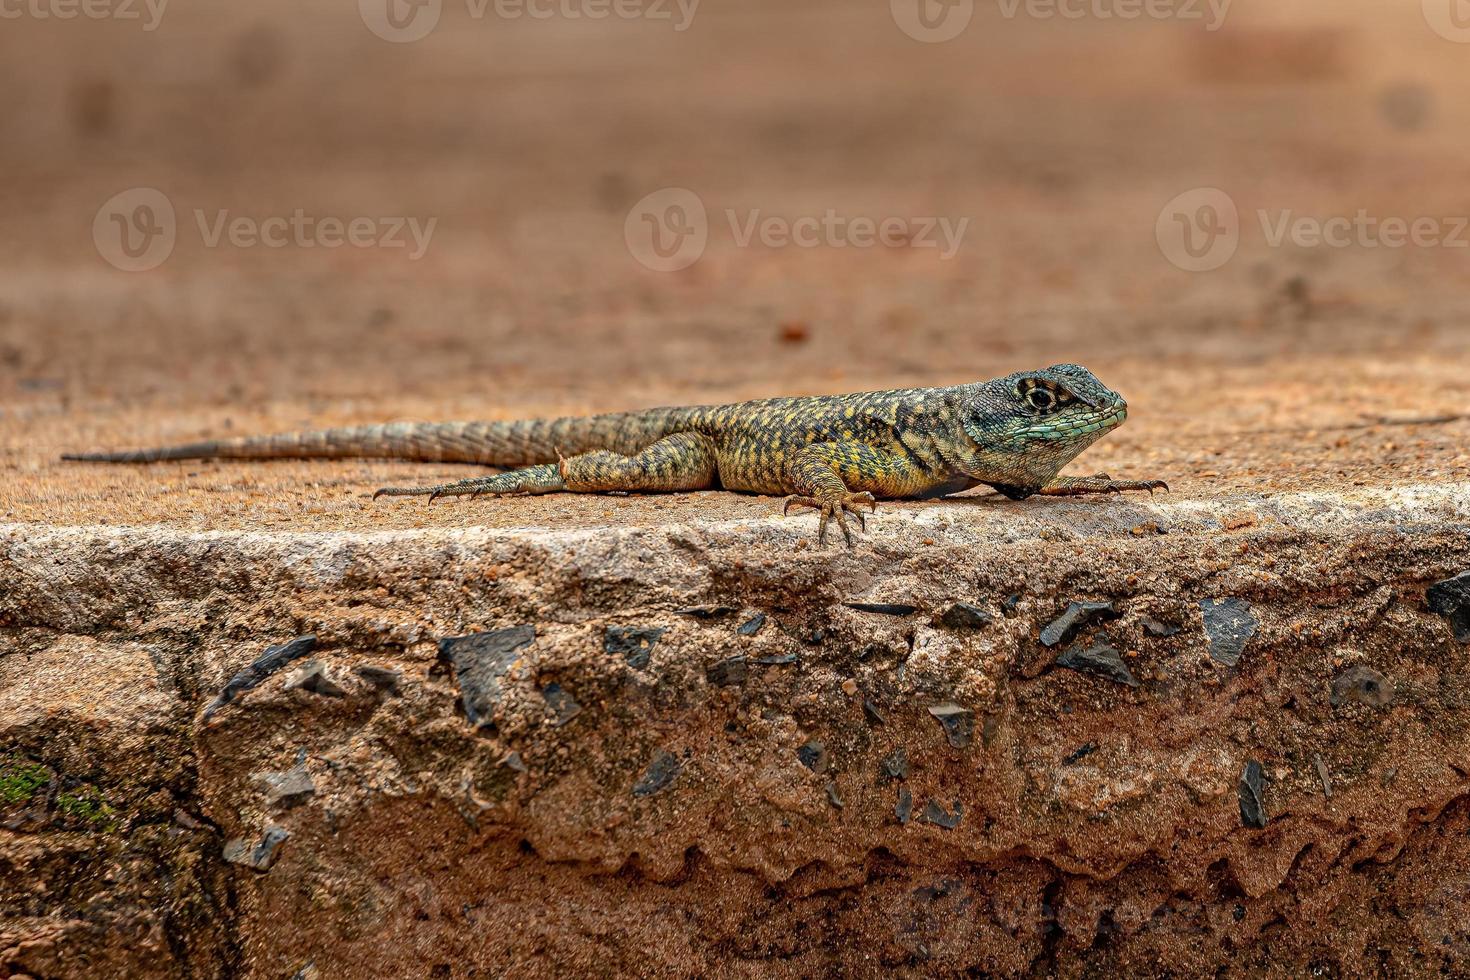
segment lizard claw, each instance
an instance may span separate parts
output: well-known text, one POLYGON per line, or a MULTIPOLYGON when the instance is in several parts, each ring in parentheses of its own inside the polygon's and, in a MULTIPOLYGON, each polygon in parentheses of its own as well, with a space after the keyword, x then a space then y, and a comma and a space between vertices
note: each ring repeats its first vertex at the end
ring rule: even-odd
POLYGON ((865 517, 861 509, 862 505, 868 505, 870 513, 876 511, 876 498, 869 492, 860 492, 831 497, 820 497, 795 495, 787 497, 783 504, 783 516, 789 513, 792 506, 809 507, 818 511, 820 515, 818 534, 818 545, 824 545, 829 524, 834 518, 843 535, 845 542, 849 548, 855 546, 846 514, 851 514, 857 519, 860 530, 866 531, 865 517))

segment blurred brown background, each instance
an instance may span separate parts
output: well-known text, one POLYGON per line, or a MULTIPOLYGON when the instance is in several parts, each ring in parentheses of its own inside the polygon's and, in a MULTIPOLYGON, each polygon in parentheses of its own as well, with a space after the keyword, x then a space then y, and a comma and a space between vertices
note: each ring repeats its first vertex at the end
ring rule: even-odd
POLYGON ((680 7, 664 0, 665 17, 571 17, 588 4, 561 0, 549 18, 509 17, 451 0, 423 40, 390 44, 365 26, 373 2, 172 3, 158 19, 138 0, 135 19, 39 16, 58 0, 31 0, 0 27, 0 218, 0 396, 11 471, 45 472, 56 449, 345 420, 425 416, 496 416, 969 380, 1061 360, 1083 361, 1130 396, 1137 439, 1178 427, 1257 425, 1356 420, 1374 413, 1464 411, 1466 248, 1270 247, 1255 212, 1440 218, 1470 214, 1470 108, 1460 96, 1470 48, 1434 30, 1434 2, 1234 0, 1216 31, 1204 0, 1177 0, 1200 19, 1099 16, 1121 4, 1089 0, 1080 19, 1032 16, 1025 5, 977 0, 969 26, 944 44, 908 37, 887 3, 702 0, 682 31, 680 7), (923 248, 738 247, 723 210, 770 215, 940 216, 970 221, 953 259, 923 248), (314 217, 411 217, 437 223, 422 259, 401 248, 206 247, 194 212, 259 220, 300 210, 314 217), (624 240, 625 218, 643 196, 668 186, 692 189, 709 209, 709 247, 682 272, 653 272, 636 262, 624 240), (1168 262, 1154 233, 1163 206, 1199 186, 1224 189, 1240 208, 1239 252, 1217 271, 1189 273, 1168 262), (130 274, 107 264, 94 243, 93 222, 109 197, 139 186, 161 190, 177 212, 177 247, 157 269, 130 274))

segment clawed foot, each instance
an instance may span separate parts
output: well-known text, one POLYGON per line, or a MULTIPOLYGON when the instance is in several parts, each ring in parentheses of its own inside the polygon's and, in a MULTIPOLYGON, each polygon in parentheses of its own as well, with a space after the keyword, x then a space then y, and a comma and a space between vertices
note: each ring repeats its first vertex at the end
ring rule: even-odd
POLYGON ((787 514, 792 506, 810 507, 820 512, 818 543, 824 545, 829 521, 835 517, 848 547, 852 547, 854 542, 846 517, 849 512, 856 517, 860 530, 865 531, 865 516, 860 508, 866 504, 871 512, 876 512, 876 498, 868 492, 846 494, 828 499, 806 496, 789 496, 783 503, 783 516, 787 514))
POLYGON ((427 496, 430 503, 439 497, 460 496, 478 497, 484 493, 497 496, 522 494, 528 492, 519 479, 506 480, 504 474, 496 476, 433 486, 411 487, 388 487, 377 490, 373 495, 374 500, 381 496, 427 496))
POLYGON ((1121 493, 1127 491, 1147 491, 1152 496, 1156 490, 1169 491, 1167 483, 1161 480, 1113 480, 1104 473, 1096 476, 1084 478, 1059 478, 1041 489, 1039 493, 1043 495, 1062 496, 1121 493))

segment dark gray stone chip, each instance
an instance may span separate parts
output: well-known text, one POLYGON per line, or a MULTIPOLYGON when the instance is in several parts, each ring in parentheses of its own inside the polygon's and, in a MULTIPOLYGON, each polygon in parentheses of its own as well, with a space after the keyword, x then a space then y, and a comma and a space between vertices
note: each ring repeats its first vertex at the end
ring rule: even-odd
POLYGON ((744 682, 748 675, 748 659, 743 656, 736 656, 722 660, 707 668, 706 675, 708 682, 717 686, 730 686, 739 684, 744 682))
POLYGON ((568 723, 581 713, 583 708, 567 690, 557 683, 546 684, 541 693, 543 698, 556 717, 555 726, 560 727, 568 723))
POLYGON ((925 805, 922 816, 925 821, 945 829, 954 829, 961 823, 963 809, 957 800, 952 804, 953 812, 951 813, 935 800, 931 798, 925 805))
POLYGON ((875 727, 886 724, 886 719, 881 713, 877 705, 870 699, 865 698, 862 703, 862 706, 865 718, 868 724, 875 727))
POLYGON ((687 607, 675 610, 678 615, 684 615, 703 620, 708 620, 725 617, 739 611, 733 607, 720 605, 701 606, 687 607))
POLYGON ((666 630, 662 628, 627 626, 608 626, 605 632, 604 649, 607 654, 623 657, 628 666, 638 669, 644 669, 649 664, 653 648, 666 630))
POLYGON ((682 769, 682 763, 675 755, 661 749, 656 751, 644 773, 634 785, 632 792, 635 797, 646 797, 657 793, 665 788, 678 776, 682 769))
POLYGON ((766 623, 767 617, 765 613, 757 613, 738 627, 736 632, 740 635, 745 636, 753 636, 757 634, 766 623))
POLYGON ((1100 635, 1094 643, 1085 649, 1079 644, 1072 646, 1055 660, 1057 666, 1094 675, 1129 687, 1138 687, 1139 683, 1125 663, 1120 653, 1110 645, 1105 635, 1100 635))
POLYGON ((299 764, 288 770, 282 771, 271 771, 254 774, 255 781, 262 785, 265 791, 265 802, 270 809, 287 809, 302 804, 315 793, 315 784, 304 765, 299 764))
POLYGON ((268 871, 279 858, 282 846, 291 836, 283 827, 269 826, 258 841, 251 841, 241 838, 232 839, 225 844, 223 850, 223 858, 227 862, 244 866, 261 873, 268 871))
POLYGON ((1074 764, 1097 750, 1097 744, 1089 741, 1080 746, 1067 755, 1062 761, 1064 765, 1074 764))
POLYGON ((820 773, 826 770, 828 762, 828 757, 824 743, 819 740, 813 739, 804 744, 797 749, 797 756, 802 765, 814 772, 820 773))
POLYGON ((1260 763, 1253 759, 1247 762, 1240 780, 1238 790, 1240 818, 1243 825, 1258 828, 1264 828, 1268 821, 1263 802, 1263 788, 1264 772, 1260 763))
POLYGON ((1202 600, 1199 604, 1201 610, 1211 658, 1224 666, 1234 666, 1238 664, 1246 646, 1257 630, 1258 622, 1248 601, 1236 598, 1227 598, 1214 600, 1202 600))
POLYGON ((900 787, 897 796, 897 803, 895 809, 895 814, 899 823, 905 825, 911 821, 913 808, 913 797, 907 787, 900 787))
POLYGON ((890 603, 848 602, 843 605, 858 611, 883 615, 900 616, 910 615, 918 611, 918 607, 908 604, 890 603))
POLYGON ((956 602, 947 609, 941 616, 939 621, 941 625, 951 629, 978 629, 989 625, 993 620, 991 615, 983 609, 973 604, 965 602, 956 602))
POLYGON ((776 666, 793 664, 797 662, 799 658, 795 651, 783 654, 750 659, 750 663, 765 666, 776 666))
POLYGON ((285 689, 290 690, 300 689, 323 697, 338 698, 344 697, 348 692, 326 674, 324 666, 318 662, 310 662, 302 667, 301 671, 285 683, 285 689))
POLYGON ((238 696, 258 686, 289 663, 306 655, 316 646, 316 635, 303 635, 283 644, 270 646, 262 655, 232 677, 220 693, 204 710, 202 720, 207 722, 218 709, 233 702, 238 696))
POLYGON ((1079 602, 1069 602, 1065 611, 1045 627, 1040 634, 1040 641, 1044 646, 1053 647, 1071 640, 1084 626, 1098 618, 1110 618, 1118 615, 1112 603, 1095 601, 1079 602))
POLYGON ((1151 617, 1146 617, 1141 620, 1141 624, 1144 630, 1148 635, 1161 638, 1171 637, 1181 632, 1181 627, 1160 621, 1151 617))
POLYGON ((504 629, 442 639, 439 645, 440 655, 449 659, 462 694, 462 703, 467 718, 473 726, 491 721, 502 695, 502 685, 505 677, 519 656, 518 651, 532 642, 536 635, 534 625, 521 625, 504 629))
POLYGON ((1426 591, 1426 603, 1430 611, 1449 620, 1457 641, 1464 643, 1470 642, 1470 570, 1453 578, 1436 583, 1426 591))
POLYGON ((401 696, 400 684, 403 676, 401 671, 364 663, 354 668, 355 673, 383 693, 395 697, 401 696))
POLYGON ((910 764, 904 748, 900 745, 893 752, 883 759, 880 765, 882 774, 888 779, 900 781, 905 780, 910 772, 910 764))
POLYGON ((948 743, 955 748, 966 748, 971 744, 974 725, 974 713, 952 702, 947 702, 927 708, 929 712, 941 724, 948 743))

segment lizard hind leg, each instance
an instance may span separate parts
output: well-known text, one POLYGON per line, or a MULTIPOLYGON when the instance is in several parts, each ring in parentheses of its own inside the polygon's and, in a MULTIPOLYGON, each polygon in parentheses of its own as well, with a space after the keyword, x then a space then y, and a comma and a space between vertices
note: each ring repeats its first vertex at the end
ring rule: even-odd
POLYGON ((705 489, 713 484, 716 462, 715 446, 709 438, 697 433, 679 433, 657 441, 630 457, 602 449, 562 459, 558 463, 536 465, 491 476, 435 486, 379 489, 373 496, 427 496, 432 500, 440 496, 519 495, 561 492, 665 491, 705 489))
POLYGON ((561 460, 558 467, 566 489, 573 492, 599 492, 622 491, 666 492, 706 489, 713 487, 717 470, 717 451, 712 439, 700 433, 682 432, 659 439, 630 457, 602 449, 561 460))

